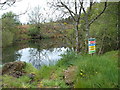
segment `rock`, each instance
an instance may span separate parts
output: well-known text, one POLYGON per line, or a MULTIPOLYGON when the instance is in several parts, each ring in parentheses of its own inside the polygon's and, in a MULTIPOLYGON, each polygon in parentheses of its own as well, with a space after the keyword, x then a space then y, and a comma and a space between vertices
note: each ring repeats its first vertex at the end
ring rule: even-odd
POLYGON ((9 75, 14 76, 12 77, 17 77, 17 78, 21 76, 25 73, 23 69, 24 69, 25 65, 26 65, 25 62, 17 61, 15 62, 10 62, 5 64, 2 69, 2 75, 6 74, 9 75))
POLYGON ((74 80, 76 68, 78 67, 74 66, 71 66, 66 70, 64 70, 64 79, 66 83, 66 84, 71 85, 72 85, 74 80))

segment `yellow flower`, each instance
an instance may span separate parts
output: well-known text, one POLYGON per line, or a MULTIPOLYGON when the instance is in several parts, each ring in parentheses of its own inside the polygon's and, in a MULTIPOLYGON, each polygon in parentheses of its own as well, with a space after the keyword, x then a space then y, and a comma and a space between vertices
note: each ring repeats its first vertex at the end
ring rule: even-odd
POLYGON ((80 73, 80 75, 83 75, 83 73, 80 73))
POLYGON ((43 82, 42 81, 38 83, 38 87, 41 88, 43 87, 43 82))
POLYGON ((98 73, 97 71, 96 73, 98 73))
POLYGON ((64 22, 65 25, 68 23, 64 22))

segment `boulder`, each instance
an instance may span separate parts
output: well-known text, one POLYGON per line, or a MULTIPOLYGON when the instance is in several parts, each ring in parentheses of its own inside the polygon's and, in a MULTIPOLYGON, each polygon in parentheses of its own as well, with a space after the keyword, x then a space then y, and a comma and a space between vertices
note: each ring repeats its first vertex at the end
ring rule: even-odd
POLYGON ((2 69, 2 75, 6 74, 9 75, 14 76, 12 77, 17 77, 17 78, 21 76, 25 73, 23 69, 25 68, 26 63, 25 62, 17 61, 15 62, 10 62, 5 64, 2 69))

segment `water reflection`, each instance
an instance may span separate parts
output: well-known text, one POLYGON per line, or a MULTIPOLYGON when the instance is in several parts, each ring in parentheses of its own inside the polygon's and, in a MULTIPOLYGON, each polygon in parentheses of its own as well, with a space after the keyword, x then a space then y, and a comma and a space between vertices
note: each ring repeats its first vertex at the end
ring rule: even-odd
POLYGON ((45 49, 39 50, 36 48, 28 48, 22 49, 17 52, 15 52, 20 54, 22 55, 18 58, 17 59, 17 60, 22 61, 23 61, 33 64, 34 67, 38 68, 42 65, 49 65, 54 64, 62 57, 60 55, 64 53, 69 49, 67 48, 64 47, 60 48, 52 48, 48 50, 45 49))
POLYGON ((2 52, 2 63, 4 64, 10 62, 17 61, 15 60, 24 61, 31 63, 37 68, 38 68, 42 65, 44 64, 47 65, 51 64, 55 64, 57 60, 61 58, 62 57, 58 55, 65 53, 64 52, 69 48, 66 48, 67 46, 62 40, 58 39, 45 39, 41 40, 35 40, 23 41, 25 40, 17 42, 10 46, 3 49, 2 52))

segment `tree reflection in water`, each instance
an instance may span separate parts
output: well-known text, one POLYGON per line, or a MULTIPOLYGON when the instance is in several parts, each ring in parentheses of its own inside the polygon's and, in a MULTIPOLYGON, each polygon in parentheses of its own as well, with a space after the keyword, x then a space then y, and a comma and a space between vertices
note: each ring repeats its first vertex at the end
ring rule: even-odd
POLYGON ((12 46, 4 48, 4 50, 2 50, 2 58, 3 64, 10 62, 17 61, 15 60, 24 61, 30 63, 34 64, 32 65, 35 66, 37 68, 41 67, 40 66, 45 64, 46 65, 55 64, 57 60, 61 58, 62 57, 58 55, 65 53, 64 52, 69 48, 64 48, 67 47, 68 47, 62 40, 58 39, 45 39, 41 40, 37 40, 23 41, 14 43, 12 46))
POLYGON ((62 57, 60 55, 64 53, 65 53, 65 50, 66 52, 68 48, 61 47, 63 48, 52 48, 48 50, 44 49, 40 50, 36 48, 27 48, 19 50, 18 53, 21 52, 22 52, 21 55, 22 56, 18 59, 21 61, 24 61, 30 63, 35 67, 38 69, 42 66, 40 65, 49 65, 54 64, 62 57))

